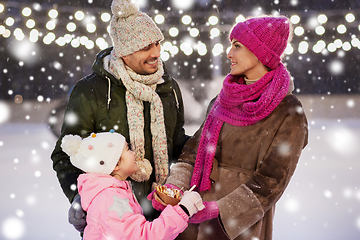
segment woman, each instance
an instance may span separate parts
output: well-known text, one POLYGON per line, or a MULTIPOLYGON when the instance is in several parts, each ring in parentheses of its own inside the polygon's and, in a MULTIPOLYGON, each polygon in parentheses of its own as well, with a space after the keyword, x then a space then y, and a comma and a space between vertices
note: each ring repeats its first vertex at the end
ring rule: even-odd
POLYGON ((225 79, 220 93, 209 107, 210 111, 203 125, 186 144, 177 164, 172 167, 166 183, 186 190, 195 183, 204 201, 205 209, 194 215, 187 230, 179 235, 179 239, 226 239, 271 240, 275 205, 282 195, 293 174, 302 150, 307 144, 307 120, 299 100, 292 94, 293 86, 290 74, 280 60, 290 38, 291 28, 289 20, 285 17, 262 16, 248 19, 235 25, 230 34, 231 48, 227 56, 231 61, 231 72, 225 79))

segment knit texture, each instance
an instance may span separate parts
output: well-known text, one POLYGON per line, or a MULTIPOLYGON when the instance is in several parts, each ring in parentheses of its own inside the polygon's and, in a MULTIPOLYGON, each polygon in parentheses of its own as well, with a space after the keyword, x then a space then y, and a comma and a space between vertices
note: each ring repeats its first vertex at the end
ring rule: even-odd
POLYGON ((291 76, 284 65, 282 63, 274 70, 269 72, 256 82, 250 85, 246 85, 244 77, 234 76, 230 74, 224 80, 222 89, 211 110, 205 122, 200 139, 191 185, 199 186, 199 191, 205 191, 211 188, 210 174, 211 174, 213 160, 215 156, 216 148, 220 131, 224 122, 237 126, 246 126, 254 124, 267 117, 275 109, 288 93, 291 76))
POLYGON ((261 62, 263 64, 271 69, 275 69, 280 64, 282 55, 286 48, 289 38, 291 25, 288 18, 284 17, 259 17, 251 18, 243 22, 240 22, 235 25, 231 31, 230 36, 230 40, 235 39, 242 44, 254 54, 261 62))
MULTIPOLYGON (((131 145, 135 148, 136 157, 136 161, 149 161, 143 158, 145 154, 144 149, 145 142, 144 135, 144 128, 143 101, 150 102, 150 111, 151 119, 150 128, 152 136, 153 159, 154 159, 156 182, 163 185, 168 175, 168 162, 167 139, 166 135, 162 102, 155 90, 158 82, 161 80, 164 73, 162 61, 158 60, 158 70, 154 74, 146 75, 141 75, 136 73, 130 68, 126 66, 121 58, 117 58, 113 50, 108 61, 110 71, 116 78, 120 79, 126 88, 126 96, 127 116, 129 128, 130 140, 131 145)), ((148 170, 148 164, 138 164, 140 170, 129 177, 136 181, 141 181, 148 180, 151 174, 148 170)))
POLYGON ((118 57, 123 57, 140 50, 153 43, 163 40, 164 38, 163 34, 150 17, 146 13, 140 12, 135 0, 113 0, 111 7, 113 15, 110 24, 110 35, 114 47, 115 55, 118 57))

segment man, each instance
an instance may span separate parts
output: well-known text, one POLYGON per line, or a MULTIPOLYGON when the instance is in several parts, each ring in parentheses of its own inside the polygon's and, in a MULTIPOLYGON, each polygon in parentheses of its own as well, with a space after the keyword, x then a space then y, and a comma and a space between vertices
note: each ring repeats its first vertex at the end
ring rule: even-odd
POLYGON ((85 214, 79 206, 80 200, 77 189, 77 177, 83 172, 72 165, 67 155, 62 151, 60 146, 63 136, 71 134, 87 137, 92 133, 114 130, 125 136, 130 145, 136 152, 136 160, 140 170, 131 176, 134 192, 140 203, 148 220, 154 219, 157 215, 145 198, 151 191, 152 183, 164 184, 168 174, 170 160, 176 160, 179 155, 187 137, 183 128, 184 120, 184 112, 182 98, 178 84, 167 73, 160 58, 160 47, 159 42, 163 40, 163 36, 160 30, 149 16, 139 10, 137 5, 130 0, 113 0, 111 7, 113 15, 110 25, 110 35, 113 43, 113 47, 100 52, 97 56, 92 68, 93 73, 82 79, 76 84, 72 92, 66 111, 60 137, 52 154, 53 166, 63 190, 69 201, 73 203, 69 211, 69 220, 81 233, 86 225, 85 214))

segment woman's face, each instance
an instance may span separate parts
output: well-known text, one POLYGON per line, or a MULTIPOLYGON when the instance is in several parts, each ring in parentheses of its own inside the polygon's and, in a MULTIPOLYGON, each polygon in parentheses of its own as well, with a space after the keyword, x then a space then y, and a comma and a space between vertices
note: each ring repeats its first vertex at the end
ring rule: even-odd
POLYGON ((231 48, 227 56, 231 61, 231 75, 244 75, 251 80, 255 80, 261 78, 267 71, 264 72, 265 67, 258 59, 255 55, 242 44, 235 39, 231 40, 231 48))

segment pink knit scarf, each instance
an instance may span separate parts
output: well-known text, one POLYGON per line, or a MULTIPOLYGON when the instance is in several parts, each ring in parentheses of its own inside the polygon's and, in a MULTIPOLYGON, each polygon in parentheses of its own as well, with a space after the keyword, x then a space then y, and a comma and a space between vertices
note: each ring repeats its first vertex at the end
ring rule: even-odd
POLYGON ((195 184, 201 192, 211 189, 211 183, 210 176, 212 168, 213 158, 214 160, 219 134, 222 126, 224 122, 237 126, 246 126, 254 124, 268 116, 279 104, 287 94, 291 78, 289 73, 284 65, 281 62, 278 67, 264 75, 261 79, 250 85, 246 85, 243 77, 235 76, 229 74, 224 80, 222 89, 211 110, 205 122, 202 132, 199 145, 193 174, 191 182, 191 186, 195 184))

